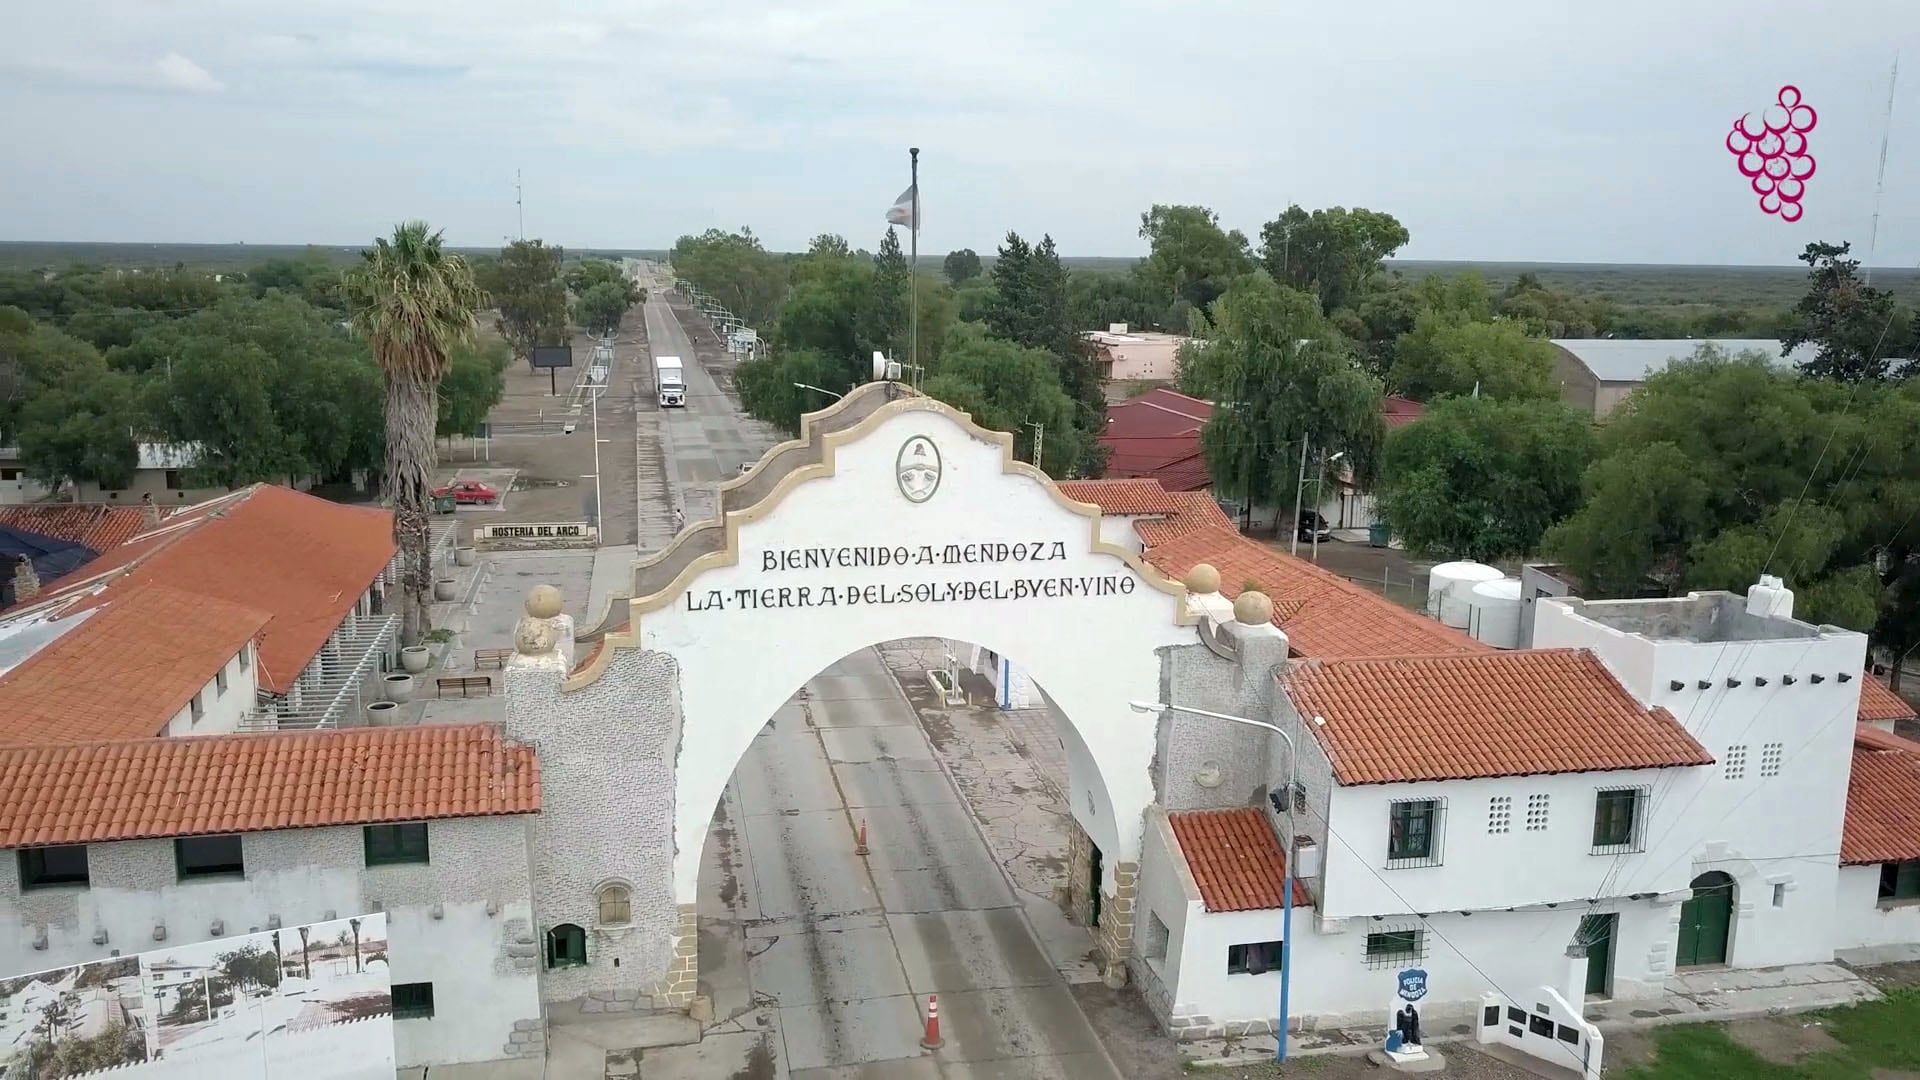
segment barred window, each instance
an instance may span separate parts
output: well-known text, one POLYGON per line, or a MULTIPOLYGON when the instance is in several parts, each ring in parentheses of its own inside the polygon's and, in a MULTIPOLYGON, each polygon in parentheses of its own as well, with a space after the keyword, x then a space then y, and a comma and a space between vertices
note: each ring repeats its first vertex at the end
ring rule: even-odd
POLYGON ((1645 814, 1649 789, 1638 787, 1603 789, 1596 792, 1591 854, 1610 855, 1644 850, 1645 814))
POLYGON ((1442 839, 1444 824, 1444 800, 1439 799, 1397 800, 1389 804, 1388 868, 1440 865, 1442 860, 1442 839))
POLYGON ((1395 967, 1424 958, 1427 953, 1426 933, 1423 928, 1414 927, 1369 933, 1366 938, 1364 959, 1367 967, 1373 969, 1395 967))

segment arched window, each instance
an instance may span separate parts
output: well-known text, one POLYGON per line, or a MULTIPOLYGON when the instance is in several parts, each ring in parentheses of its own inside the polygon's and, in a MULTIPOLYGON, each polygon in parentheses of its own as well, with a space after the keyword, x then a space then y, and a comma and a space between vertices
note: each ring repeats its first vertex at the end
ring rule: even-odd
POLYGON ((600 926, 625 926, 631 922, 631 889, 622 883, 609 883, 600 887, 597 893, 597 903, 600 926))
POLYGON ((580 926, 572 924, 561 924, 551 928, 547 933, 547 967, 552 968, 585 965, 587 961, 586 950, 586 935, 580 926))

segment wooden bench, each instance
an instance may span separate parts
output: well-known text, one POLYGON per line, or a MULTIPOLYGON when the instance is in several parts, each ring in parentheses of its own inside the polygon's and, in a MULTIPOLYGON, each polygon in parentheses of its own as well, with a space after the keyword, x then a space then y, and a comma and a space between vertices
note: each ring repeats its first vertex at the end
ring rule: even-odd
POLYGON ((474 649, 474 660, 473 665, 476 670, 491 669, 501 669, 513 650, 508 648, 474 649))
POLYGON ((492 680, 490 676, 482 675, 445 675, 436 677, 436 697, 443 697, 446 690, 450 688, 458 689, 462 698, 470 697, 469 691, 476 688, 481 690, 484 697, 492 694, 492 680))

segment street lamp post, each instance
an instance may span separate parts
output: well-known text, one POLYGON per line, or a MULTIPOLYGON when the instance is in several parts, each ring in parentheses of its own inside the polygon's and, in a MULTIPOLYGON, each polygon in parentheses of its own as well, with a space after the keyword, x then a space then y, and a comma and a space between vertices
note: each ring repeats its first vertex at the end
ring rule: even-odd
MULTIPOLYGON (((1324 496, 1323 487, 1326 468, 1335 463, 1345 456, 1345 451, 1336 453, 1322 462, 1316 477, 1316 508, 1324 505, 1324 496)), ((1316 521, 1312 536, 1311 561, 1317 563, 1318 534, 1323 521, 1319 520, 1316 509, 1316 521)))
POLYGON ((1130 708, 1140 713, 1163 711, 1179 712, 1263 729, 1278 735, 1287 744, 1289 761, 1287 788, 1288 826, 1284 846, 1283 889, 1282 910, 1283 914, 1279 1016, 1276 1028, 1276 1063, 1286 1063, 1288 1051, 1288 1028, 1290 1016, 1291 934, 1296 848, 1292 818, 1294 793, 1297 783, 1297 753, 1292 734, 1269 722, 1161 702, 1129 701, 1130 708))
POLYGON ((824 388, 795 381, 792 385, 797 388, 814 391, 825 394, 837 400, 845 395, 824 388))

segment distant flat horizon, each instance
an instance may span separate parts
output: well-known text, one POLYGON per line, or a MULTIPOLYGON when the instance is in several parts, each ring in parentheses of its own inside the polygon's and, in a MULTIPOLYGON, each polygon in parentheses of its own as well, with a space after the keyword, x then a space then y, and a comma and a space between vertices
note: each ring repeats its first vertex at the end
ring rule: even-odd
MULTIPOLYGON (((249 241, 61 241, 0 239, 0 249, 202 249, 210 251, 229 249, 271 250, 300 252, 312 249, 356 253, 368 247, 368 243, 249 241)), ((1386 266, 1464 266, 1608 268, 1631 269, 1776 270, 1806 271, 1803 263, 1735 263, 1609 262, 1570 260, 1490 258, 1445 259, 1397 258, 1386 260, 1386 266)), ((561 244, 566 251, 639 257, 670 252, 672 244, 650 247, 627 247, 561 244)), ((1085 254, 1062 251, 1063 261, 1131 262, 1143 258, 1146 253, 1118 254, 1085 254)), ((451 249, 462 252, 488 252, 500 250, 502 245, 453 244, 451 249)), ((1876 265, 1874 271, 1906 271, 1920 275, 1920 266, 1876 265)), ((922 252, 922 261, 943 259, 948 251, 922 252)), ((985 259, 995 258, 993 251, 976 251, 985 259)), ((800 254, 804 252, 769 249, 775 254, 800 254)))

